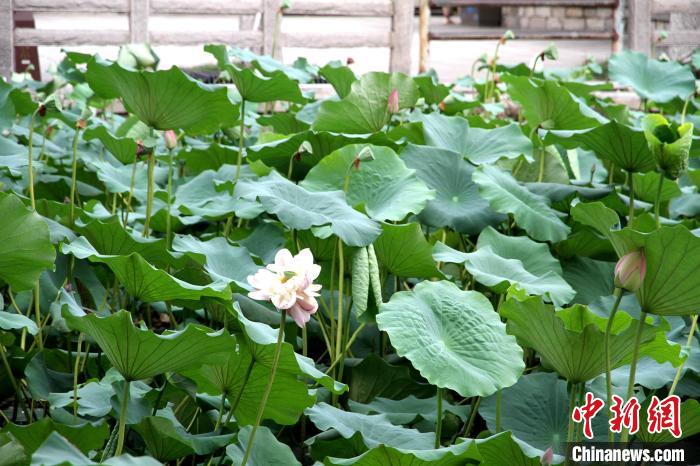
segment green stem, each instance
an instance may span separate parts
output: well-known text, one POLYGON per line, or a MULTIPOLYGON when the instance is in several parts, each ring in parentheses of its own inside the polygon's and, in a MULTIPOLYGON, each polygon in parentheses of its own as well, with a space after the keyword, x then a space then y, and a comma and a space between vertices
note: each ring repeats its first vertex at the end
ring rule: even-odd
MULTIPOLYGON (((610 341, 611 331, 615 315, 617 311, 623 295, 622 289, 616 287, 615 291, 616 299, 610 313, 606 327, 604 341, 604 348, 606 364, 606 382, 607 404, 608 407, 612 406, 612 388, 611 373, 612 367, 610 351, 610 341)), ((610 443, 614 442, 614 432, 609 431, 608 435, 610 443)), ((609 419, 612 419, 612 412, 608 410, 609 419)))
POLYGON ((226 398, 226 392, 224 391, 221 396, 221 398, 219 412, 218 418, 214 428, 214 431, 218 432, 221 426, 224 414, 226 398))
POLYGON ((172 153, 172 148, 168 152, 168 168, 167 191, 167 200, 166 223, 166 243, 168 250, 172 244, 172 240, 171 236, 172 232, 171 221, 171 213, 170 213, 172 202, 172 180, 173 176, 172 153))
POLYGON ((687 357, 679 366, 676 373, 669 391, 668 396, 673 395, 680 379, 685 362, 690 357, 690 353, 692 346, 692 341, 697 328, 698 316, 697 314, 692 316, 691 326, 686 345, 688 348, 688 353, 687 357))
POLYGON ((246 466, 249 457, 251 453, 256 433, 261 421, 267 401, 269 397, 272 387, 280 357, 282 345, 284 341, 285 311, 281 309, 280 314, 280 326, 271 368, 270 374, 258 408, 256 419, 254 424, 247 444, 245 453, 240 466, 246 466))
POLYGON ((43 323, 41 315, 41 308, 40 297, 41 293, 40 286, 40 278, 36 283, 34 289, 34 295, 33 304, 35 315, 36 322, 38 327, 38 331, 35 337, 35 341, 40 352, 43 350, 43 339, 42 335, 43 323))
POLYGON ((542 182, 544 178, 545 166, 545 160, 546 152, 544 146, 540 146, 539 150, 541 154, 540 160, 538 177, 537 181, 542 182))
POLYGON ((682 111, 681 120, 681 124, 682 126, 685 122, 686 114, 689 102, 689 101, 693 95, 693 93, 686 98, 682 111))
POLYGON ((128 408, 128 404, 130 395, 130 381, 125 379, 124 389, 121 406, 119 421, 118 439, 115 454, 114 456, 120 456, 122 453, 124 445, 126 429, 126 417, 128 408))
POLYGON ((33 141, 35 118, 38 110, 33 112, 30 120, 29 132, 28 137, 28 167, 29 189, 30 198, 31 202, 32 210, 36 210, 35 194, 34 189, 34 182, 33 159, 33 141))
POLYGON ((465 427, 464 435, 468 438, 476 418, 481 399, 478 395, 475 400, 472 404, 472 408, 469 419, 465 427))
POLYGON ((344 309, 343 303, 344 293, 344 254, 342 241, 338 238, 338 255, 339 259, 338 264, 338 315, 336 339, 336 359, 339 360, 341 356, 343 347, 342 341, 343 337, 344 309))
POLYGON ((500 433, 501 431, 501 418, 502 396, 502 391, 500 388, 497 392, 496 397, 496 406, 495 427, 496 433, 500 433))
POLYGON ((75 219, 75 199, 77 180, 77 150, 78 142, 80 134, 80 129, 76 128, 72 143, 72 176, 71 180, 70 201, 70 226, 73 227, 75 219))
POLYGON ((253 368, 255 363, 255 359, 251 355, 251 360, 248 366, 242 382, 240 390, 234 402, 231 406, 231 408, 224 423, 224 426, 228 424, 240 401, 245 388, 248 382, 253 368))
POLYGON ((73 373, 73 415, 75 419, 77 417, 78 401, 78 380, 80 359, 81 347, 84 335, 81 331, 79 334, 77 345, 77 350, 73 373))
MULTIPOLYGON (((577 391, 576 389, 577 385, 569 383, 568 385, 570 390, 569 405, 569 417, 567 433, 567 443, 572 443, 573 441, 575 428, 572 414, 576 406, 576 397, 577 391)), ((571 464, 571 459, 569 458, 567 452, 567 456, 566 460, 567 464, 571 464)))
POLYGON ((136 152, 134 155, 134 160, 132 165, 132 169, 130 181, 130 187, 128 196, 126 202, 126 211, 123 217, 124 219, 123 223, 125 228, 126 228, 128 221, 129 213, 131 209, 131 203, 133 196, 135 188, 135 183, 136 171, 138 163, 138 155, 136 152))
POLYGON ((4 346, 0 344, 0 358, 2 358, 3 365, 7 373, 12 386, 16 394, 18 402, 20 403, 28 420, 30 416, 30 413, 27 407, 25 402, 24 397, 14 376, 10 365, 6 355, 6 350, 4 346))
POLYGON ((633 172, 628 170, 628 175, 629 197, 629 216, 628 225, 631 225, 634 219, 635 209, 634 205, 635 201, 634 181, 633 172))
POLYGON ((148 156, 147 183, 148 181, 147 191, 147 195, 146 216, 144 224, 143 237, 149 237, 150 223, 152 212, 153 207, 154 189, 154 179, 155 157, 153 153, 150 153, 148 156))
POLYGON ((660 226, 660 206, 661 202, 660 202, 663 185, 664 179, 664 173, 659 173, 660 177, 656 195, 654 209, 656 225, 657 230, 660 226))
MULTIPOLYGON (((634 387, 636 375, 637 363, 643 330, 647 313, 642 310, 635 338, 635 342, 630 365, 629 377, 626 396, 626 400, 630 400, 634 392, 634 387)), ((629 429, 624 429, 621 435, 621 443, 625 444, 629 437, 629 429)))
MULTIPOLYGON (((365 327, 365 323, 361 323, 358 327, 353 333, 346 344, 344 350, 342 354, 345 354, 351 348, 362 329, 365 327)), ((341 358, 336 358, 326 371, 325 374, 329 374, 332 369, 340 362, 341 358)))
POLYGON ((442 418, 443 410, 442 405, 443 400, 444 388, 438 386, 437 391, 437 405, 436 430, 434 448, 439 450, 440 446, 442 426, 442 418))
POLYGON ((240 126, 239 145, 239 150, 237 158, 237 162, 235 180, 233 181, 238 181, 240 174, 241 169, 244 146, 245 140, 245 121, 245 101, 246 100, 242 99, 240 112, 241 118, 240 126))

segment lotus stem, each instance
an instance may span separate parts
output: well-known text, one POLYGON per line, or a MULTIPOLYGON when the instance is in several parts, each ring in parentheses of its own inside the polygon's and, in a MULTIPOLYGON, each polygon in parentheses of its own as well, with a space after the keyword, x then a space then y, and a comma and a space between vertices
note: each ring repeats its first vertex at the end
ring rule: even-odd
POLYGON ((150 223, 152 212, 153 207, 154 189, 154 178, 155 158, 153 153, 149 153, 148 157, 147 182, 148 183, 147 190, 147 195, 146 216, 144 224, 143 237, 149 237, 150 223))
POLYGON ((81 347, 84 335, 81 331, 78 338, 76 358, 75 361, 73 375, 73 412, 74 420, 77 416, 78 402, 78 377, 80 366, 81 347))
POLYGON ((436 428, 434 448, 439 450, 440 446, 442 427, 442 418, 443 410, 442 405, 444 392, 444 388, 438 386, 437 391, 437 403, 436 424, 436 428))
MULTIPOLYGON (((642 310, 635 338, 635 342, 630 365, 629 379, 626 396, 626 400, 629 400, 632 396, 634 392, 634 387, 636 375, 637 363, 641 341, 641 336, 643 332, 647 312, 643 311, 642 310)), ((629 436, 629 429, 624 429, 621 435, 621 443, 623 444, 627 443, 629 436)))
POLYGON ((282 345, 284 341, 284 337, 285 317, 286 313, 284 310, 280 310, 280 326, 270 373, 262 398, 261 398, 255 422, 252 428, 244 456, 242 461, 241 466, 246 466, 248 460, 252 451, 253 446, 256 433, 261 421, 265 408, 268 399, 270 394, 277 369, 280 357, 282 345))
MULTIPOLYGON (((351 348, 362 329, 365 327, 365 323, 361 323, 358 327, 353 333, 346 344, 344 350, 342 354, 344 355, 351 348)), ((325 374, 329 374, 332 369, 341 361, 341 358, 336 358, 326 371, 325 374)))
POLYGON ((34 133, 35 117, 39 109, 33 112, 30 121, 28 139, 28 167, 29 189, 30 198, 31 202, 32 210, 36 210, 35 194, 34 189, 34 182, 33 159, 33 137, 34 133))
POLYGON ((37 323, 38 329, 37 335, 35 337, 35 341, 40 352, 43 350, 43 343, 42 334, 43 324, 41 316, 41 308, 40 297, 41 293, 40 286, 40 279, 38 279, 35 285, 34 290, 33 307, 34 307, 36 323, 37 323))
POLYGON ((660 177, 655 200, 654 209, 656 225, 656 229, 660 228, 660 216, 659 211, 660 213, 661 196, 663 187, 664 177, 664 173, 659 173, 660 177))
POLYGON ((75 219, 75 200, 77 180, 77 150, 78 142, 80 134, 80 128, 76 128, 72 143, 72 176, 71 180, 70 203, 70 226, 73 227, 75 219))
POLYGON ((171 219, 172 193, 172 180, 173 176, 172 153, 172 149, 168 149, 168 168, 167 191, 167 200, 166 223, 166 245, 169 250, 172 242, 171 234, 172 235, 171 219))
MULTIPOLYGON (((567 443, 570 444, 573 442, 575 428, 572 414, 576 406, 577 384, 568 383, 568 387, 570 391, 569 403, 569 407, 568 412, 569 413, 568 420, 567 439, 567 443)), ((571 460, 570 455, 568 449, 567 451, 566 464, 571 464, 571 460)))
POLYGON ((125 380, 124 390, 122 400, 120 412, 118 432, 118 438, 115 456, 120 456, 123 450, 125 438, 126 424, 126 419, 127 415, 128 405, 130 394, 130 380, 125 380))
POLYGON ((231 406, 231 408, 224 423, 224 426, 228 424, 239 403, 245 388, 248 382, 253 368, 255 363, 255 359, 251 357, 251 360, 246 370, 240 390, 234 402, 231 406))
MULTIPOLYGON (((692 316, 691 326, 686 345, 688 348, 688 352, 690 353, 692 346, 691 346, 693 338, 697 328, 698 316, 697 314, 692 316)), ((687 357, 679 366, 677 370, 671 386, 669 390, 668 396, 673 395, 681 376, 684 365, 687 360, 687 357)), ((690 355, 688 353, 688 358, 690 355)))
POLYGON ((221 397, 219 412, 218 418, 214 428, 214 431, 218 432, 222 424, 222 422, 224 414, 227 391, 223 391, 221 397))
POLYGON ((343 304, 344 290, 344 254, 342 241, 338 238, 338 255, 339 259, 338 276, 338 315, 336 341, 336 360, 340 359, 342 352, 343 345, 342 344, 343 334, 344 308, 343 304))
POLYGON ((135 152, 134 156, 134 160, 132 165, 132 169, 130 181, 130 187, 128 196, 126 202, 126 211, 123 217, 123 223, 125 228, 127 227, 128 219, 131 208, 131 203, 135 187, 135 183, 136 171, 138 163, 138 153, 135 152))
MULTIPOLYGON (((624 292, 620 288, 616 288, 614 294, 616 295, 616 299, 610 313, 606 327, 604 341, 604 347, 606 367, 606 384, 607 406, 612 406, 612 386, 611 375, 612 365, 610 351, 610 341, 611 331, 614 320, 616 314, 624 292)), ((614 441, 614 433, 610 430, 608 434, 610 444, 614 441)), ((612 414, 609 410, 608 415, 609 419, 612 419, 612 414)))
POLYGON ((635 209, 634 205, 635 201, 634 182, 633 172, 630 170, 628 173, 629 198, 629 216, 628 225, 631 225, 634 219, 635 209))
POLYGON ((496 412, 495 427, 496 433, 500 433, 501 431, 501 418, 502 396, 502 391, 503 390, 499 389, 496 394, 496 412))
POLYGON ((27 407, 24 397, 16 380, 12 372, 12 370, 6 355, 6 350, 4 346, 0 344, 0 358, 2 359, 3 365, 8 375, 8 377, 15 392, 19 403, 24 411, 28 419, 30 418, 31 414, 27 407))
POLYGON ((245 142, 245 133, 244 135, 245 127, 245 99, 241 99, 241 107, 240 111, 241 117, 239 136, 239 149, 237 158, 236 173, 234 181, 238 181, 240 176, 242 161, 243 153, 245 142))

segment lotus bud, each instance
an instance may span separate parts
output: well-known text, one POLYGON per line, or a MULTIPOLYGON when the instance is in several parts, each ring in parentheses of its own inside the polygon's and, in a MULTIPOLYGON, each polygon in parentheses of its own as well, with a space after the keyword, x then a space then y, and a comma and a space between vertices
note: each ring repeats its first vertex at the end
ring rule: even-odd
POLYGON ((692 142, 693 124, 689 122, 679 126, 669 123, 662 115, 652 114, 644 118, 642 125, 650 150, 654 155, 659 168, 667 178, 675 180, 687 169, 690 149, 692 142))
POLYGON ((515 39, 515 35, 512 30, 507 30, 502 36, 499 41, 501 45, 505 44, 507 40, 510 40, 515 39))
POLYGON ((86 128, 87 126, 87 120, 80 118, 82 119, 77 120, 76 125, 76 129, 82 130, 86 128))
POLYGON ((647 265, 644 251, 641 249, 629 253, 620 258, 615 267, 615 271, 614 282, 616 287, 625 289, 631 292, 636 292, 642 285, 646 272, 647 265))
POLYGON ((548 47, 547 47, 541 52, 540 56, 542 60, 557 60, 559 55, 558 54, 558 50, 554 44, 550 43, 548 47))
POLYGON ((393 89, 390 94, 388 98, 388 111, 393 114, 399 112, 399 94, 397 89, 393 89))
POLYGON ((545 450, 541 457, 541 464, 544 466, 550 466, 552 465, 554 453, 552 447, 550 447, 546 450, 545 450))
POLYGON ((366 146, 358 153, 354 159, 352 164, 355 169, 359 169, 361 162, 366 161, 371 161, 376 159, 370 147, 366 146))
POLYGON ((166 147, 169 151, 170 150, 174 149, 177 145, 177 136, 173 130, 167 130, 164 134, 164 138, 166 147))

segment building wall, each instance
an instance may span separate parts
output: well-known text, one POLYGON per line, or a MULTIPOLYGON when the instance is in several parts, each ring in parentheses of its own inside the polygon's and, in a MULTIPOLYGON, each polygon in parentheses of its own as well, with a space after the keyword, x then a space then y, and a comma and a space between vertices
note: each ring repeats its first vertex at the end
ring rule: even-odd
POLYGON ((595 32, 610 31, 613 27, 612 9, 608 8, 584 7, 575 7, 524 6, 520 7, 502 7, 503 27, 515 30, 544 31, 584 31, 595 32))

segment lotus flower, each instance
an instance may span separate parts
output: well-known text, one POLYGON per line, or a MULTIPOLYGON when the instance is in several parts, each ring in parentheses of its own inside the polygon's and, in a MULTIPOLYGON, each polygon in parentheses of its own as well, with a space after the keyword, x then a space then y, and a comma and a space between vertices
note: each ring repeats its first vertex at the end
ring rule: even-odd
POLYGON ((268 265, 253 275, 247 277, 247 281, 255 289, 247 294, 251 299, 270 301, 276 308, 286 311, 288 315, 292 317, 298 326, 303 328, 318 308, 317 297, 322 285, 312 283, 320 274, 321 266, 314 264, 312 252, 307 247, 294 256, 289 250, 283 249, 277 252, 274 263, 268 265))
POLYGON ((388 105, 387 105, 389 113, 398 113, 400 108, 399 107, 399 95, 398 90, 394 88, 391 92, 388 98, 388 105))
POLYGON ((540 460, 542 465, 544 466, 548 466, 552 465, 554 453, 552 447, 549 447, 542 455, 540 460))
POLYGON ((164 133, 164 137, 166 148, 170 150, 174 149, 177 145, 177 136, 173 130, 168 130, 164 133))
POLYGON ((624 255, 617 263, 615 267, 615 274, 614 281, 616 287, 625 289, 632 292, 637 291, 642 285, 646 272, 646 258, 643 250, 637 250, 624 255))

